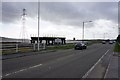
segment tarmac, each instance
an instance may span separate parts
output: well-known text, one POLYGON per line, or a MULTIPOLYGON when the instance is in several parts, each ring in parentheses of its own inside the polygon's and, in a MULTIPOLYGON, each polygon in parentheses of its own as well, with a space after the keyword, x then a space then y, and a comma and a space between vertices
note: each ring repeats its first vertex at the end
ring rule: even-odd
MULTIPOLYGON (((119 64, 120 58, 120 53, 113 53, 110 58, 110 60, 105 74, 104 79, 109 79, 107 78, 114 79, 120 80, 120 74, 119 76, 120 72, 120 62, 119 64)), ((32 53, 27 54, 27 53, 23 55, 23 54, 20 53, 19 55, 17 54, 7 56, 9 55, 7 55, 1 58, 4 60, 5 59, 9 59, 10 57, 15 58, 19 57, 32 55, 35 54, 39 54, 39 52, 32 52, 32 53)), ((44 53, 48 52, 52 52, 57 50, 46 50, 48 51, 44 50, 43 51, 39 51, 42 53, 46 52, 44 53)))
POLYGON ((21 57, 27 56, 40 54, 50 52, 55 52, 57 50, 42 50, 38 51, 29 51, 22 53, 24 52, 12 53, 8 54, 4 54, 2 57, 2 60, 11 59, 21 57))
POLYGON ((119 76, 120 68, 120 62, 119 64, 120 58, 120 53, 113 53, 113 55, 111 57, 109 64, 107 68, 106 73, 104 77, 105 78, 117 79, 120 80, 120 74, 119 76))

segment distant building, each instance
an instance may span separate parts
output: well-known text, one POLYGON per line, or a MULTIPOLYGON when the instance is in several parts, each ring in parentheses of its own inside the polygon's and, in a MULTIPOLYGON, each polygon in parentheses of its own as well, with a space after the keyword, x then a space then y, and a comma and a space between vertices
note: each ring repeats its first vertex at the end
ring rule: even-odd
MULTIPOLYGON (((39 37, 39 41, 40 39, 39 43, 43 43, 41 42, 45 41, 46 45, 52 44, 56 44, 56 42, 63 44, 66 44, 66 41, 64 37, 39 37)), ((31 37, 31 43, 37 43, 38 41, 38 37, 31 37)))

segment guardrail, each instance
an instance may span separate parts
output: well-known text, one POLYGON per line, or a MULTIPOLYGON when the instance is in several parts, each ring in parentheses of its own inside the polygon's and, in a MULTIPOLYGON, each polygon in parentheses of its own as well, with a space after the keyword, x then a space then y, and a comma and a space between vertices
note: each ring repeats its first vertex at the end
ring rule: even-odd
MULTIPOLYGON (((37 44, 0 44, 1 47, 2 45, 2 49, 1 49, 3 54, 6 53, 11 53, 22 52, 31 51, 35 51, 37 48, 37 44)), ((42 49, 43 47, 41 44, 40 48, 42 49)))
MULTIPOLYGON (((33 51, 37 51, 38 47, 37 45, 39 44, 25 44, 21 43, 23 44, 0 44, 1 47, 2 45, 2 49, 0 50, 2 50, 2 54, 7 53, 13 53, 22 52, 33 51)), ((47 46, 44 44, 40 44, 40 50, 42 50, 50 47, 63 46, 67 46, 72 44, 60 45, 62 44, 56 45, 51 45, 47 46)))

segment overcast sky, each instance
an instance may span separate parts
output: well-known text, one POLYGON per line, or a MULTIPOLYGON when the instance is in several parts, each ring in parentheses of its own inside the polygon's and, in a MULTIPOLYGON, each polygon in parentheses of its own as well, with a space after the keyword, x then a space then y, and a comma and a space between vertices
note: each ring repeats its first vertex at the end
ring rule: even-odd
MULTIPOLYGON (((83 21, 91 21, 93 22, 85 23, 85 39, 102 38, 105 36, 106 40, 108 38, 113 39, 111 38, 116 38, 118 34, 118 28, 117 30, 118 22, 118 3, 116 2, 41 2, 40 5, 40 36, 55 36, 66 37, 67 39, 71 39, 74 37, 77 39, 81 39, 82 37, 82 31, 83 21)), ((0 29, 0 35, 3 37, 17 38, 21 38, 22 30, 22 9, 25 8, 26 10, 26 23, 25 21, 26 38, 29 38, 30 40, 30 36, 37 36, 37 30, 38 4, 37 2, 2 2, 2 22, 0 25, 1 27, 2 25, 2 29, 0 29)))

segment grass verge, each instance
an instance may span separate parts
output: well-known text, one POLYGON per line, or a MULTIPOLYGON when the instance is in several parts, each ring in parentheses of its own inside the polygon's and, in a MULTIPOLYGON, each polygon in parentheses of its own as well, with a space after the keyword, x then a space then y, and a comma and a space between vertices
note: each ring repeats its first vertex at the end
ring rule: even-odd
POLYGON ((114 52, 120 52, 120 47, 118 43, 119 42, 116 42, 114 50, 114 52))
MULTIPOLYGON (((52 47, 48 47, 47 50, 60 49, 70 49, 74 48, 74 45, 70 45, 68 46, 64 46, 52 47)), ((4 54, 9 53, 7 54, 12 53, 16 53, 16 49, 10 49, 8 50, 2 50, 2 54, 4 54)), ((31 48, 20 48, 19 47, 18 52, 23 52, 30 51, 34 50, 31 48)), ((85 44, 88 46, 96 43, 87 43, 89 44, 85 44)))
POLYGON ((75 47, 72 45, 68 45, 70 46, 64 46, 52 47, 47 48, 47 50, 56 49, 70 49, 75 47))
MULTIPOLYGON (((2 50, 2 54, 9 53, 7 54, 12 53, 16 53, 16 49, 10 49, 6 50, 2 50)), ((18 52, 22 52, 34 50, 31 48, 20 48, 19 47, 18 52)))
MULTIPOLYGON (((70 49, 74 48, 74 45, 70 45, 68 46, 64 46, 52 47, 47 48, 47 50, 56 49, 70 49)), ((87 43, 89 44, 85 44, 88 46, 93 44, 95 43, 87 43)))
POLYGON ((96 43, 89 43, 85 45, 88 46, 96 43))

